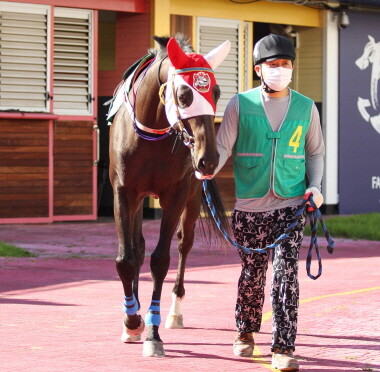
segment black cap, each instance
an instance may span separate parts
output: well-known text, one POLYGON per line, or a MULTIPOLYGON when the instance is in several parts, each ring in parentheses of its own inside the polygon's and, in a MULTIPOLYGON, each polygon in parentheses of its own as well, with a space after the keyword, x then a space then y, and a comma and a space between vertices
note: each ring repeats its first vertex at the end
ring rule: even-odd
POLYGON ((269 34, 258 41, 255 45, 253 54, 255 66, 262 63, 266 61, 270 61, 278 59, 288 59, 294 61, 295 57, 295 49, 292 41, 288 38, 280 35, 274 34, 269 34))

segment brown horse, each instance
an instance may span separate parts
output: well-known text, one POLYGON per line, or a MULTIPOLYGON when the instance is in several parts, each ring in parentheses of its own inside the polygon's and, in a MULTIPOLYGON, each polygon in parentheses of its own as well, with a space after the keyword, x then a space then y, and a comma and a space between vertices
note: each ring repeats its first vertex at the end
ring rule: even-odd
POLYGON ((202 197, 202 178, 212 175, 218 163, 219 156, 216 148, 214 122, 216 103, 220 95, 213 71, 225 58, 229 50, 228 40, 205 56, 195 54, 182 35, 177 34, 176 38, 154 37, 159 46, 157 50, 153 49, 131 68, 131 72, 120 85, 108 115, 113 118, 110 133, 110 165, 109 172, 114 194, 114 213, 119 245, 116 267, 124 288, 125 300, 125 315, 123 327, 122 342, 132 342, 140 340, 146 323, 148 331, 143 350, 144 356, 165 356, 163 344, 159 335, 160 315, 160 303, 162 288, 170 263, 170 245, 176 229, 179 240, 179 260, 177 277, 173 290, 173 303, 166 324, 167 328, 183 328, 179 303, 185 294, 184 277, 186 259, 194 241, 194 228, 200 212, 202 197), (142 200, 149 195, 157 196, 163 212, 158 243, 150 258, 150 265, 153 282, 152 302, 144 321, 139 313, 138 288, 139 272, 144 260, 145 244, 142 232, 142 200))

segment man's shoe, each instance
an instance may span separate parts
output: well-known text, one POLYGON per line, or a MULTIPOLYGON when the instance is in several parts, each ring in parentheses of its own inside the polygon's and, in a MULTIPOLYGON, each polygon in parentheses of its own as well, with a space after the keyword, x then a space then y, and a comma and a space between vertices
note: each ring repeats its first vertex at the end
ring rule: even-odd
POLYGON ((236 337, 234 341, 233 348, 233 352, 235 356, 247 357, 251 357, 253 353, 254 345, 254 341, 252 333, 247 333, 239 332, 236 337))
POLYGON ((299 371, 299 366, 298 362, 294 357, 291 351, 287 353, 273 353, 272 356, 272 368, 278 369, 281 371, 299 371))

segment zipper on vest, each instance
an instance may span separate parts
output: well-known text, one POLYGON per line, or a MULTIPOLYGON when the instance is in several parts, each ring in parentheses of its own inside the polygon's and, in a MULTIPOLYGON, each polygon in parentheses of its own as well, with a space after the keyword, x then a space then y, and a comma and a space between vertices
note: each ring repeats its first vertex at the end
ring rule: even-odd
POLYGON ((275 164, 276 155, 277 139, 275 138, 273 138, 272 143, 272 155, 271 168, 270 185, 270 189, 273 190, 274 195, 276 195, 274 187, 274 182, 275 164))

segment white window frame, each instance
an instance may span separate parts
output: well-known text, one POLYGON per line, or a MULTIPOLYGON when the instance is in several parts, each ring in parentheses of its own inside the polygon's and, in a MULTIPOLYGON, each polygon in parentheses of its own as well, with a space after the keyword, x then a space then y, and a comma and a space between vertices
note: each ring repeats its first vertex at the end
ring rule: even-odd
MULTIPOLYGON (((0 12, 13 12, 18 13, 41 14, 46 15, 46 60, 44 64, 45 72, 44 83, 46 97, 44 105, 33 107, 26 107, 21 103, 26 101, 31 92, 28 89, 28 84, 25 85, 25 99, 21 98, 15 99, 15 105, 6 105, 0 106, 0 111, 16 111, 28 113, 38 112, 45 113, 51 112, 58 115, 79 116, 93 116, 95 111, 94 106, 94 95, 95 97, 94 86, 95 75, 94 68, 94 10, 58 7, 53 7, 49 5, 44 5, 23 3, 0 1, 0 12), (65 109, 54 108, 54 67, 52 63, 54 56, 54 48, 52 41, 54 26, 54 16, 81 19, 88 18, 89 26, 88 55, 88 89, 89 99, 86 109, 67 108, 65 109), (53 98, 53 103, 49 100, 53 98)), ((9 100, 12 100, 12 86, 9 91, 9 100)), ((18 85, 11 81, 10 85, 18 85)), ((16 80, 18 77, 11 77, 16 80)))
MULTIPOLYGON (((54 17, 60 17, 76 19, 89 19, 89 29, 88 52, 88 92, 90 99, 87 104, 87 109, 76 108, 54 108, 54 99, 53 102, 53 110, 55 114, 66 115, 85 115, 83 116, 93 115, 94 109, 94 49, 93 51, 94 43, 94 13, 92 10, 78 9, 55 7, 54 10, 54 17)), ((54 91, 54 97, 57 97, 57 93, 54 91)), ((53 80, 53 90, 55 87, 55 83, 53 80)), ((54 19, 52 21, 54 24, 54 19)), ((53 71, 54 73, 54 66, 53 71)))
MULTIPOLYGON (((46 70, 45 85, 46 91, 45 93, 47 97, 51 89, 50 82, 50 78, 51 70, 50 72, 51 56, 50 46, 51 34, 50 30, 51 18, 51 7, 46 5, 39 5, 23 3, 3 2, 3 0, 0 4, 0 12, 26 13, 39 15, 43 14, 47 16, 46 27, 46 64, 45 62, 46 70)), ((18 104, 12 105, 0 106, 0 111, 15 110, 23 112, 50 112, 50 100, 46 98, 44 106, 34 107, 22 107, 18 104)), ((29 87, 25 86, 25 94, 28 94, 28 88, 29 87)))

